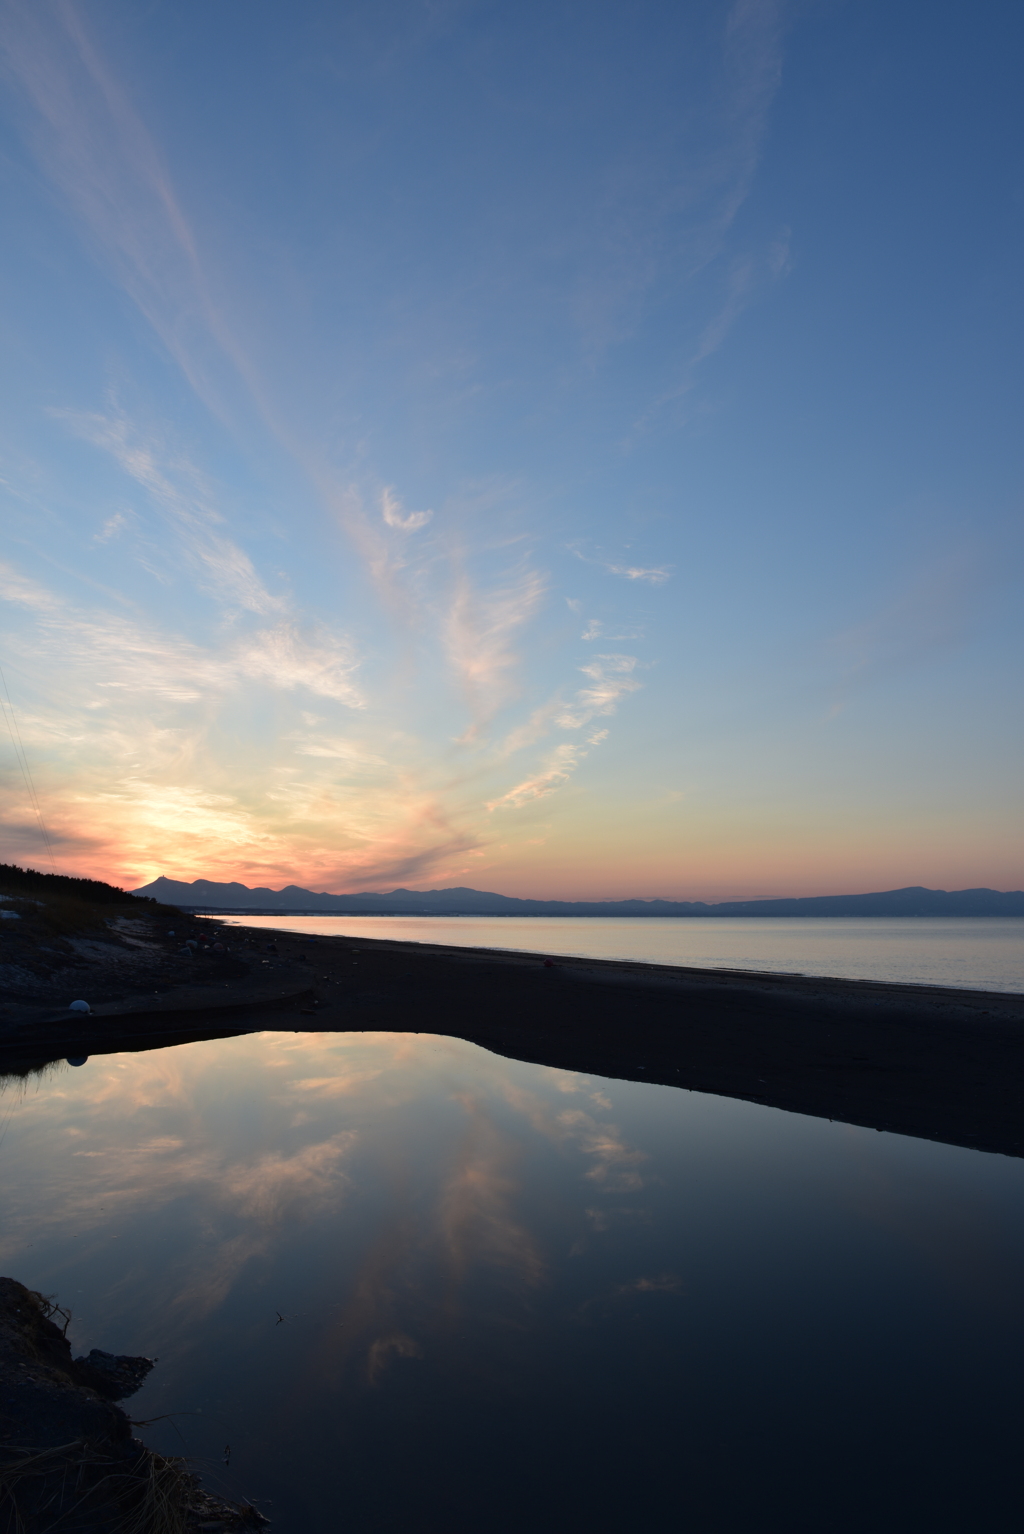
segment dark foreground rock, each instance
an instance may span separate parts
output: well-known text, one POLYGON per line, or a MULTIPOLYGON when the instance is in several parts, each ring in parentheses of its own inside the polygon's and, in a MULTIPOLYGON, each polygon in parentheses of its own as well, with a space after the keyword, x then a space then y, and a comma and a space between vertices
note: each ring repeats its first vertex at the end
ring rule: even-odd
POLYGON ((0 1531, 4 1534, 44 1534, 53 1528, 64 1534, 197 1534, 201 1531, 246 1534, 266 1527, 268 1521, 248 1504, 233 1504, 205 1492, 185 1461, 157 1455, 134 1436, 128 1416, 114 1403, 139 1389, 154 1361, 96 1351, 76 1361, 58 1320, 67 1324, 67 1314, 52 1302, 10 1278, 0 1278, 0 1531))

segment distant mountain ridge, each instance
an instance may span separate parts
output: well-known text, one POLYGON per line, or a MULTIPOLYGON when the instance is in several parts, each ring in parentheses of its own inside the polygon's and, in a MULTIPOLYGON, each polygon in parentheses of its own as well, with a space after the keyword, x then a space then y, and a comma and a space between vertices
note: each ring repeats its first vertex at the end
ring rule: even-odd
POLYGON ((346 895, 310 891, 292 884, 279 891, 200 879, 189 883, 160 877, 132 893, 152 897, 164 904, 214 912, 264 914, 607 916, 755 917, 942 916, 1024 916, 1024 891, 1001 892, 985 888, 950 892, 917 887, 875 893, 707 903, 633 899, 592 902, 575 902, 522 899, 463 887, 423 891, 397 889, 389 893, 370 892, 346 895))

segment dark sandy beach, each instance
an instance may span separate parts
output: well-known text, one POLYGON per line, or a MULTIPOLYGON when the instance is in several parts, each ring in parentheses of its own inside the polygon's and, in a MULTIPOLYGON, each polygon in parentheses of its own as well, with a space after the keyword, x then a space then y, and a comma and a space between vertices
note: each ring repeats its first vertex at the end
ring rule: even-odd
MULTIPOLYGON (((427 1032, 457 1036, 509 1057, 602 1076, 654 1082, 766 1104, 782 1109, 1004 1154, 1024 1155, 1024 996, 929 987, 686 968, 340 937, 309 937, 234 927, 223 933, 227 953, 201 952, 191 961, 175 959, 184 927, 212 943, 216 921, 179 920, 176 939, 165 938, 166 917, 134 929, 160 982, 155 995, 137 961, 123 992, 80 1019, 58 1007, 24 1003, 7 1007, 0 1023, 0 1070, 22 1069, 46 1059, 133 1050, 269 1029, 427 1032)), ((102 977, 108 996, 117 989, 109 964, 102 977)), ((74 983, 85 996, 90 976, 80 970, 74 983)))

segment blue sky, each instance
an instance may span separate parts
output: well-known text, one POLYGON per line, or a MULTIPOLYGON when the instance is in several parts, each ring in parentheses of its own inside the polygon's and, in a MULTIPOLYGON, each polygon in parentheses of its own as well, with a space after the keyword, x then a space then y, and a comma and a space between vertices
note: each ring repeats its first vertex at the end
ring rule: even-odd
MULTIPOLYGON (((1017 75, 1024 16, 1011 4, 499 4, 35 3, 0 4, 6 87, 0 159, 8 234, 0 259, 3 326, 2 664, 57 866, 137 885, 158 874, 347 889, 468 883, 516 894, 709 898, 929 884, 1020 886, 1021 108, 1017 75)), ((49 866, 37 817, 10 738, 3 749, 5 842, 16 860, 49 866)))

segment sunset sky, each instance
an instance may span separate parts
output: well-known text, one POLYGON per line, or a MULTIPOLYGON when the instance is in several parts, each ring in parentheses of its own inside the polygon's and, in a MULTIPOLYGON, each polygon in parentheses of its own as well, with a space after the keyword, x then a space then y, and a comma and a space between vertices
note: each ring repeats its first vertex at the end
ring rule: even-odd
MULTIPOLYGON (((519 896, 722 898, 881 889, 901 885, 1021 887, 1022 447, 1023 10, 1019 4, 826 0, 575 0, 290 0, 0 0, 3 53, 0 652, 8 694, 57 868, 135 887, 161 874, 343 891, 466 884, 519 896)), ((52 866, 8 725, 2 721, 3 860, 52 866)))

